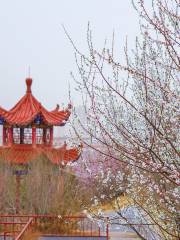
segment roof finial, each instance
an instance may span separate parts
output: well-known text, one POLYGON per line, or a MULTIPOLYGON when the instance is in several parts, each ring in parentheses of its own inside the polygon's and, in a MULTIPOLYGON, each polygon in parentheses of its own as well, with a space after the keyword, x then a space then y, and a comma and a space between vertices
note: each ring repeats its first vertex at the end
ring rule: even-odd
POLYGON ((25 92, 30 93, 31 93, 31 92, 32 78, 28 77, 30 78, 26 78, 27 91, 25 92))

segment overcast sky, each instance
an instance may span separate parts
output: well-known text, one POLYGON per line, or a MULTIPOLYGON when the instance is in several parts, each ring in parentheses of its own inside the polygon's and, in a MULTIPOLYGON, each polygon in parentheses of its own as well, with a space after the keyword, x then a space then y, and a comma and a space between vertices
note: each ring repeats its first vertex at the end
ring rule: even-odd
MULTIPOLYGON (((31 66, 31 75, 33 79, 33 93, 39 100, 44 105, 49 109, 53 108, 58 103, 67 105, 68 101, 68 81, 74 89, 74 83, 70 76, 70 72, 75 70, 73 50, 60 24, 64 24, 69 33, 76 44, 82 51, 86 51, 86 34, 88 21, 90 21, 94 36, 94 40, 98 47, 102 45, 105 38, 111 38, 113 30, 115 29, 116 43, 121 51, 127 34, 130 46, 133 46, 134 39, 138 32, 138 21, 137 14, 131 4, 131 0, 36 0, 0 0, 0 106, 10 109, 25 92, 25 85, 24 80, 28 75, 28 67, 31 66)), ((73 90, 73 105, 79 105, 81 97, 73 90)))

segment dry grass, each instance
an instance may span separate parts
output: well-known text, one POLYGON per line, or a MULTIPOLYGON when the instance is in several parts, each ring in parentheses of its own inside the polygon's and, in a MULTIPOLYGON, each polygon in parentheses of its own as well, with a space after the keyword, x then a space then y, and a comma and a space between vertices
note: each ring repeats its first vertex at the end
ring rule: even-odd
POLYGON ((38 232, 28 231, 25 235, 23 239, 26 240, 38 240, 39 238, 42 234, 41 234, 38 232))

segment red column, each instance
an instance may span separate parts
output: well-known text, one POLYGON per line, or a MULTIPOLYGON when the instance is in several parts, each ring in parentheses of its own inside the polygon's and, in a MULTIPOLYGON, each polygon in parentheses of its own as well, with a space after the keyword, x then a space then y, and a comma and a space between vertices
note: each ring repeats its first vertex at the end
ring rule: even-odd
POLYGON ((46 142, 46 128, 43 128, 43 144, 46 144, 47 140, 46 142))
POLYGON ((50 146, 54 145, 53 144, 53 127, 51 127, 50 130, 50 146))
POLYGON ((20 128, 20 144, 23 144, 24 142, 24 128, 22 128, 24 127, 20 128))
POLYGON ((3 125, 3 132, 2 141, 3 145, 6 145, 7 143, 6 139, 7 137, 6 129, 3 125))
POLYGON ((14 128, 10 127, 8 129, 8 144, 11 145, 13 144, 13 129, 14 128))
POLYGON ((36 145, 36 128, 34 127, 32 127, 32 145, 36 145))

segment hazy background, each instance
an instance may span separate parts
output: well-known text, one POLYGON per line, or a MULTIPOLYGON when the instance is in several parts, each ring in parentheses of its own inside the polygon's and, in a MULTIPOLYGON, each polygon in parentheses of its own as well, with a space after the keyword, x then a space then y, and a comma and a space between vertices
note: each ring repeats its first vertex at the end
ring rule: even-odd
MULTIPOLYGON (((129 44, 133 46, 135 35, 139 32, 137 14, 131 4, 131 0, 70 0, 0 0, 0 106, 9 110, 25 92, 25 85, 24 80, 28 75, 28 67, 31 66, 31 76, 33 79, 33 93, 48 109, 52 109, 58 103, 65 103, 65 107, 68 102, 68 83, 70 83, 72 89, 74 89, 74 83, 70 76, 70 72, 76 69, 72 47, 63 30, 60 24, 64 24, 66 28, 78 47, 83 51, 87 52, 86 37, 87 27, 88 21, 90 21, 95 43, 100 47, 103 43, 105 38, 111 39, 113 30, 115 30, 116 42, 120 52, 120 58, 123 58, 122 51, 126 36, 128 34, 129 44)), ((72 93, 74 105, 80 105, 80 97, 74 90, 72 93)))

